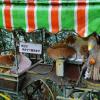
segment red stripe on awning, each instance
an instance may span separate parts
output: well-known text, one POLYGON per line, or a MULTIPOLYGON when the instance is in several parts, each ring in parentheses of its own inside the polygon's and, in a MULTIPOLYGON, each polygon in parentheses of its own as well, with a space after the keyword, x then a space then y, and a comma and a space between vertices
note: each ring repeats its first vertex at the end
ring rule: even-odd
POLYGON ((27 11, 27 17, 28 19, 27 18, 28 22, 28 32, 30 32, 34 30, 35 28, 35 7, 34 0, 27 0, 28 5, 26 6, 28 6, 27 11))
POLYGON ((78 0, 77 7, 77 32, 82 36, 84 36, 84 34, 86 30, 85 31, 86 23, 86 0, 82 0, 82 3, 81 1, 80 3, 81 0, 78 0))
POLYGON ((51 10, 51 29, 53 30, 50 30, 54 33, 58 31, 59 31, 59 0, 56 0, 56 2, 53 0, 51 0, 52 7, 51 10))
POLYGON ((4 0, 5 4, 4 13, 4 18, 5 28, 9 29, 10 31, 12 29, 11 16, 11 9, 10 11, 11 7, 11 3, 10 0, 4 0))

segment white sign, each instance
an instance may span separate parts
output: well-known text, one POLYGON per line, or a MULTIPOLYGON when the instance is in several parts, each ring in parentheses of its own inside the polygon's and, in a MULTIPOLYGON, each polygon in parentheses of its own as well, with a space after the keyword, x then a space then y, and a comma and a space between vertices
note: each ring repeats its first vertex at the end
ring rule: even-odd
POLYGON ((40 54, 42 53, 42 45, 40 44, 28 43, 20 42, 19 51, 20 52, 27 53, 40 54))

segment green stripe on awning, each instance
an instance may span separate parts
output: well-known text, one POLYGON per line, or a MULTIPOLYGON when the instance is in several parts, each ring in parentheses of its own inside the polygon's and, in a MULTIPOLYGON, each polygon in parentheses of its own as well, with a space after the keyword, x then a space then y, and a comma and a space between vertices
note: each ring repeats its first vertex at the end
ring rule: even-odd
POLYGON ((4 7, 0 6, 0 28, 4 27, 3 22, 3 8, 4 7))
POLYGON ((88 18, 88 26, 89 34, 92 34, 90 33, 95 32, 100 33, 100 5, 89 5, 88 18))
POLYGON ((73 5, 63 5, 61 11, 61 21, 62 25, 61 23, 63 30, 64 28, 69 29, 74 29, 75 25, 74 27, 75 23, 74 25, 74 12, 75 6, 73 5))
POLYGON ((21 27, 25 29, 26 31, 26 20, 25 16, 26 18, 25 11, 26 6, 22 5, 13 5, 12 14, 13 20, 13 24, 14 28, 17 28, 21 27))
POLYGON ((51 19, 48 19, 49 15, 49 6, 48 5, 44 5, 49 3, 48 2, 50 1, 46 0, 45 1, 45 4, 42 5, 38 5, 38 2, 41 0, 37 0, 37 10, 36 14, 37 20, 37 28, 44 28, 42 27, 49 29, 49 22, 47 22, 51 19))

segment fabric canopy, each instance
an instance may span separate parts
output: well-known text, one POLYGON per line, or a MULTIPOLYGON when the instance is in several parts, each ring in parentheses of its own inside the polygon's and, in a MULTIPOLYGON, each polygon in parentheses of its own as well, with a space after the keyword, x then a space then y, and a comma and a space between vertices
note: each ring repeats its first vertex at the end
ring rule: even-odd
POLYGON ((86 37, 94 32, 100 33, 100 0, 0 0, 0 28, 5 28, 9 29, 18 28, 20 27, 24 29, 28 32, 33 31, 36 29, 41 28, 45 28, 49 31, 53 33, 55 33, 62 29, 74 30, 79 34, 84 37, 86 37))

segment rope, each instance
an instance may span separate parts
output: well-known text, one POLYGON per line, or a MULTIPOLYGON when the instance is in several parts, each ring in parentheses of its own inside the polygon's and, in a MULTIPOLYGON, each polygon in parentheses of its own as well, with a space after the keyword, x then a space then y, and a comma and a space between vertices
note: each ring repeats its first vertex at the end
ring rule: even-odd
POLYGON ((0 97, 2 97, 6 100, 12 100, 4 94, 0 93, 0 97))

